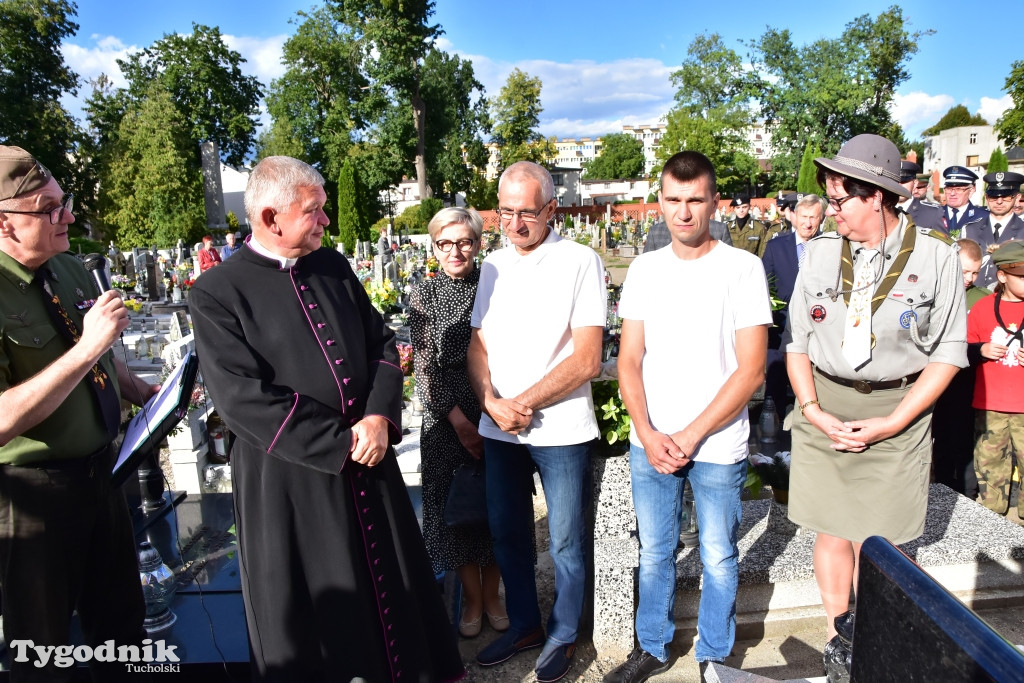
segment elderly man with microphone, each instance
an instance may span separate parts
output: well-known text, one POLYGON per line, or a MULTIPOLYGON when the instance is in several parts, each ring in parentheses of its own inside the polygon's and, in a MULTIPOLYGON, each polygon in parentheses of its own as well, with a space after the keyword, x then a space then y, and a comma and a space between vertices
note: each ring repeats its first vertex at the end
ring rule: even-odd
MULTIPOLYGON (((111 290, 96 294, 96 284, 76 258, 69 254, 68 226, 75 221, 72 198, 31 154, 15 146, 0 146, 0 588, 3 592, 4 631, 8 642, 31 640, 36 647, 68 644, 71 613, 78 610, 84 643, 92 648, 112 639, 118 645, 140 644, 145 635, 141 626, 145 614, 129 513, 123 495, 110 487, 111 471, 116 452, 111 445, 119 429, 121 396, 140 405, 158 390, 130 373, 109 351, 129 321, 123 301, 111 290)), ((12 681, 34 676, 66 677, 67 670, 39 668, 33 658, 26 662, 12 661, 12 681)), ((123 664, 94 662, 90 665, 100 680, 112 680, 127 676, 123 664)))

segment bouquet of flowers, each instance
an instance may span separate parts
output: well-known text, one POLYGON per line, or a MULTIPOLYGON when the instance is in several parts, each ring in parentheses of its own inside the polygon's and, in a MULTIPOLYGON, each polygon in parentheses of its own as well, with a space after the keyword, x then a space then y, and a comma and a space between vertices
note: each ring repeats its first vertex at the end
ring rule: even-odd
POLYGON ((413 375, 413 348, 411 344, 398 343, 397 348, 399 355, 401 368, 403 372, 403 375, 407 377, 413 375))
POLYGON ((111 278, 111 285, 114 289, 123 290, 130 290, 136 288, 136 281, 128 276, 119 274, 114 274, 111 278))
POLYGON ((399 291, 393 285, 389 279, 384 279, 382 283, 370 280, 364 282, 364 288, 368 295, 372 304, 380 313, 384 314, 388 312, 397 305, 400 295, 399 291))

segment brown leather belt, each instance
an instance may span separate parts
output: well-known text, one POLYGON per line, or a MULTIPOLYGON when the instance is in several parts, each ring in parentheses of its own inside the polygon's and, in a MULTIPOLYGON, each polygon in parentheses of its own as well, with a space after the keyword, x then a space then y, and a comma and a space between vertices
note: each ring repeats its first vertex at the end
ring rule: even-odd
POLYGON ((921 371, 911 374, 899 379, 884 381, 851 380, 834 376, 823 371, 819 368, 815 366, 814 370, 824 378, 834 383, 844 386, 852 388, 861 393, 868 394, 873 391, 904 388, 914 383, 921 376, 921 371))

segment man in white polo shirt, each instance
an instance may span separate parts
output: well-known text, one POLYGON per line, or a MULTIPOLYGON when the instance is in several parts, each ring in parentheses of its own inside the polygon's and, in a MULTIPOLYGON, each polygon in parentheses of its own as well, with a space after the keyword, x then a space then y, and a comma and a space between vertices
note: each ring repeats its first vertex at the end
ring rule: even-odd
POLYGON ((493 666, 524 650, 544 646, 535 669, 540 683, 558 680, 569 671, 584 600, 586 508, 589 492, 589 452, 598 433, 589 381, 599 374, 606 305, 602 260, 593 250, 558 236, 548 225, 555 211, 552 177, 542 166, 526 161, 513 164, 500 176, 498 196, 501 226, 512 245, 490 254, 483 263, 471 323, 473 330, 468 356, 470 378, 483 410, 479 430, 484 439, 489 523, 505 587, 510 629, 476 656, 480 665, 493 666), (534 567, 532 490, 534 469, 539 470, 547 503, 551 556, 554 564, 556 597, 545 636, 538 604, 534 567))

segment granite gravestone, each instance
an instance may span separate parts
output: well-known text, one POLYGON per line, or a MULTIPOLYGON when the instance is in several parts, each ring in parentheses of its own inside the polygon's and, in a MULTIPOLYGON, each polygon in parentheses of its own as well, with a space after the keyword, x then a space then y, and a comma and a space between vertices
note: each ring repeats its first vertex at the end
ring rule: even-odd
POLYGON ((1024 655, 898 549, 883 538, 875 536, 865 540, 861 550, 850 676, 851 683, 873 683, 877 681, 984 681, 1007 682, 1024 680, 1024 655))

